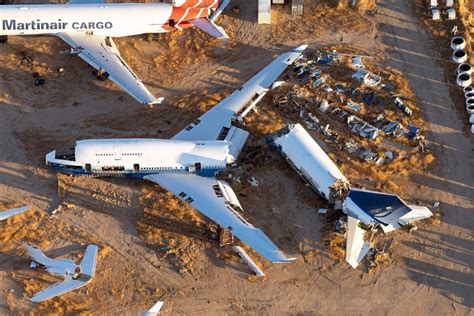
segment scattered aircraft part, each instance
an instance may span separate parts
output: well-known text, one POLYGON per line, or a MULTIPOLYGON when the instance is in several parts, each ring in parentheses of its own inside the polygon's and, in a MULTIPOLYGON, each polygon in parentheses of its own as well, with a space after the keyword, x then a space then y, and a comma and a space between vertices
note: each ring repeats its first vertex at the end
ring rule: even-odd
POLYGON ((365 68, 362 61, 362 57, 360 56, 356 56, 352 58, 352 65, 354 69, 356 69, 365 68))
POLYGON ((447 0, 445 1, 445 5, 447 8, 451 8, 454 7, 454 0, 447 0))
POLYGON ((466 52, 462 49, 457 49, 453 52, 452 59, 455 63, 461 64, 467 61, 467 56, 466 52))
POLYGON ((369 242, 364 239, 365 231, 359 226, 360 220, 354 218, 348 215, 347 228, 346 257, 346 261, 355 269, 366 255, 370 249, 369 242))
POLYGON ((260 277, 264 277, 265 275, 264 273, 250 257, 247 253, 242 247, 238 246, 233 246, 233 249, 244 261, 254 272, 256 276, 260 277))
POLYGON ((283 155, 287 161, 291 162, 291 165, 300 176, 317 192, 327 200, 331 195, 333 184, 338 180, 348 183, 347 180, 334 163, 324 152, 319 146, 314 146, 314 140, 304 129, 300 124, 294 124, 286 127, 268 136, 266 142, 275 146, 283 155))
POLYGON ((454 8, 448 8, 446 11, 447 15, 447 19, 450 20, 455 20, 457 18, 456 11, 454 8))
POLYGON ((142 313, 141 312, 141 316, 157 316, 161 310, 161 309, 164 304, 164 302, 162 301, 157 301, 149 310, 142 313))
POLYGON ((105 176, 127 176, 151 181, 158 184, 237 237, 271 262, 290 262, 296 258, 287 258, 263 232, 246 221, 239 213, 242 209, 235 193, 228 184, 215 178, 217 172, 222 171, 237 158, 244 145, 249 133, 234 126, 233 122, 245 107, 273 84, 289 65, 299 58, 308 45, 303 45, 281 55, 241 87, 181 131, 171 139, 98 139, 77 141, 74 148, 53 150, 46 155, 46 164, 59 172, 70 174, 105 176))
POLYGON ((320 208, 318 211, 319 214, 327 214, 328 209, 326 208, 320 208))
POLYGON ((109 78, 116 84, 140 103, 152 105, 160 103, 163 99, 154 97, 147 88, 122 58, 112 38, 152 33, 165 33, 176 29, 180 30, 195 26, 217 38, 229 38, 224 30, 214 22, 230 0, 225 0, 222 5, 218 7, 219 0, 183 0, 173 3, 108 3, 104 6, 105 0, 72 0, 68 4, 28 5, 2 5, 3 25, 0 35, 54 35, 59 37, 72 47, 69 51, 61 52, 70 55, 77 55, 92 66, 95 70, 104 73, 98 77, 103 80, 109 78))
MULTIPOLYGON (((354 188, 350 188, 349 184, 339 169, 317 143, 300 124, 292 124, 268 136, 266 141, 279 151, 302 178, 327 200, 332 203, 343 201, 342 208, 343 212, 367 225, 380 226, 386 233, 416 221, 432 216, 432 212, 427 207, 408 205, 397 195, 354 188), (341 185, 343 193, 338 195, 338 199, 330 198, 335 185, 341 185)), ((354 242, 349 246, 359 245, 356 249, 365 249, 359 240, 354 242)), ((354 258, 351 254, 352 266, 354 258)))
POLYGON ((474 124, 474 114, 470 114, 469 123, 474 124))
POLYGON ((29 206, 22 206, 24 207, 15 208, 0 212, 0 221, 3 221, 16 215, 18 215, 25 212, 29 209, 29 206))
POLYGON ((431 8, 431 12, 432 20, 440 20, 441 18, 440 10, 436 8, 433 8, 432 10, 431 8))
POLYGON ((468 63, 462 63, 461 65, 460 63, 457 69, 456 74, 459 75, 461 73, 465 73, 472 74, 472 66, 468 63))
POLYGON ((31 299, 32 302, 41 302, 79 288, 89 283, 95 275, 96 264, 98 252, 98 247, 95 245, 90 245, 86 248, 83 259, 79 265, 76 265, 71 259, 59 259, 57 260, 46 257, 40 249, 27 243, 23 243, 28 253, 32 260, 31 267, 36 268, 40 267, 45 269, 47 272, 59 277, 63 277, 65 279, 35 294, 31 299))
POLYGON ((474 134, 474 124, 472 124, 471 127, 471 134, 474 134))
POLYGON ((259 181, 254 177, 253 177, 247 181, 249 182, 247 183, 251 183, 249 184, 254 187, 258 187, 259 185, 259 181))
POLYGON ((457 76, 457 80, 456 82, 459 87, 463 87, 463 88, 471 85, 472 81, 471 79, 471 75, 469 73, 465 72, 462 73, 461 73, 457 76))
POLYGON ((461 50, 465 48, 466 44, 466 43, 465 39, 461 36, 456 36, 452 38, 451 43, 451 49, 454 50, 461 50))

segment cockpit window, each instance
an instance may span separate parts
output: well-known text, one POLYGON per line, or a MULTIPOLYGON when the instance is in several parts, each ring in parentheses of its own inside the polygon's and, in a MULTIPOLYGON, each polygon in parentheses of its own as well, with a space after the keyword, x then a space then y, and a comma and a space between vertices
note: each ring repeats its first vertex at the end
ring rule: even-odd
POLYGON ((67 148, 57 149, 55 155, 55 159, 66 160, 71 161, 75 161, 75 148, 73 147, 69 147, 71 148, 67 148))

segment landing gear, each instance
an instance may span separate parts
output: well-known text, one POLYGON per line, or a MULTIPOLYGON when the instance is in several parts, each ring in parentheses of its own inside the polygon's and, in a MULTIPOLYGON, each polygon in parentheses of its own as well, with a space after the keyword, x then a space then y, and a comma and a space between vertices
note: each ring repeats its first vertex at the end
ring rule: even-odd
POLYGON ((3 35, 1 36, 0 37, 0 44, 6 44, 8 41, 8 37, 7 35, 3 35))
POLYGON ((97 79, 101 81, 105 81, 109 78, 109 74, 102 68, 98 69, 100 70, 96 70, 94 69, 93 73, 96 75, 97 79))

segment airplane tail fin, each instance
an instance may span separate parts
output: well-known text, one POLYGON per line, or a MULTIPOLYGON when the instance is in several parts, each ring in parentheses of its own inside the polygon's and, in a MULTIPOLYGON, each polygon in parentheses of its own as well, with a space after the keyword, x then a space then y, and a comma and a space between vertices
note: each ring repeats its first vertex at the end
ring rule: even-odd
POLYGON ((346 261, 354 268, 356 268, 361 260, 363 259, 370 249, 369 242, 364 239, 365 231, 361 228, 359 226, 360 221, 348 215, 347 233, 346 250, 346 261))
POLYGON ((203 31, 219 39, 228 39, 229 37, 222 27, 216 24, 210 20, 206 18, 201 18, 197 19, 191 20, 188 22, 190 23, 196 27, 197 27, 203 31))
POLYGON ((426 207, 410 205, 406 204, 398 195, 360 189, 352 189, 344 203, 344 209, 350 214, 357 214, 359 219, 366 223, 379 224, 385 233, 398 229, 404 225, 426 218, 430 217, 434 214, 426 207))
POLYGON ((93 278, 95 273, 97 257, 98 253, 98 246, 94 245, 90 245, 86 248, 84 256, 80 264, 81 270, 81 274, 85 276, 89 277, 89 280, 93 278))

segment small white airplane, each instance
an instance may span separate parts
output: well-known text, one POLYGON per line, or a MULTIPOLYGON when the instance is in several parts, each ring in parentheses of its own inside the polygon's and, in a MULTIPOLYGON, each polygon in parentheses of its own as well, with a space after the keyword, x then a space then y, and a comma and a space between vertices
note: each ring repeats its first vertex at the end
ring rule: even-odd
POLYGON ((29 206, 22 206, 24 207, 15 208, 0 212, 0 221, 3 221, 9 218, 22 213, 26 212, 29 208, 29 206))
POLYGON ((98 247, 95 245, 89 245, 86 249, 84 256, 80 264, 76 266, 75 262, 69 259, 61 259, 57 260, 46 257, 42 251, 36 247, 27 243, 23 243, 32 260, 30 267, 35 268, 42 268, 51 274, 64 278, 64 281, 56 283, 53 285, 35 294, 31 299, 32 302, 41 302, 79 288, 89 283, 92 279, 94 277, 98 252, 98 247))
POLYGON ((77 141, 74 148, 51 151, 46 156, 46 164, 57 171, 70 174, 84 174, 98 176, 124 176, 141 178, 158 184, 192 206, 204 215, 232 233, 271 262, 289 262, 295 258, 287 258, 267 236, 244 219, 238 211, 242 209, 235 193, 228 184, 215 178, 216 173, 225 170, 227 165, 235 161, 247 140, 249 133, 232 125, 235 119, 241 120, 257 102, 261 99, 284 70, 300 57, 307 45, 303 45, 280 56, 241 87, 170 139, 102 139, 77 141))
POLYGON ((56 35, 72 47, 70 54, 79 56, 96 70, 97 77, 101 80, 110 79, 142 104, 159 104, 163 99, 154 97, 122 58, 112 38, 130 36, 149 33, 162 33, 177 29, 181 30, 190 27, 195 26, 217 38, 229 38, 224 30, 214 22, 231 0, 224 0, 219 8, 217 0, 175 0, 171 3, 108 3, 104 0, 70 0, 69 4, 13 5, 0 5, 0 35, 56 35))

